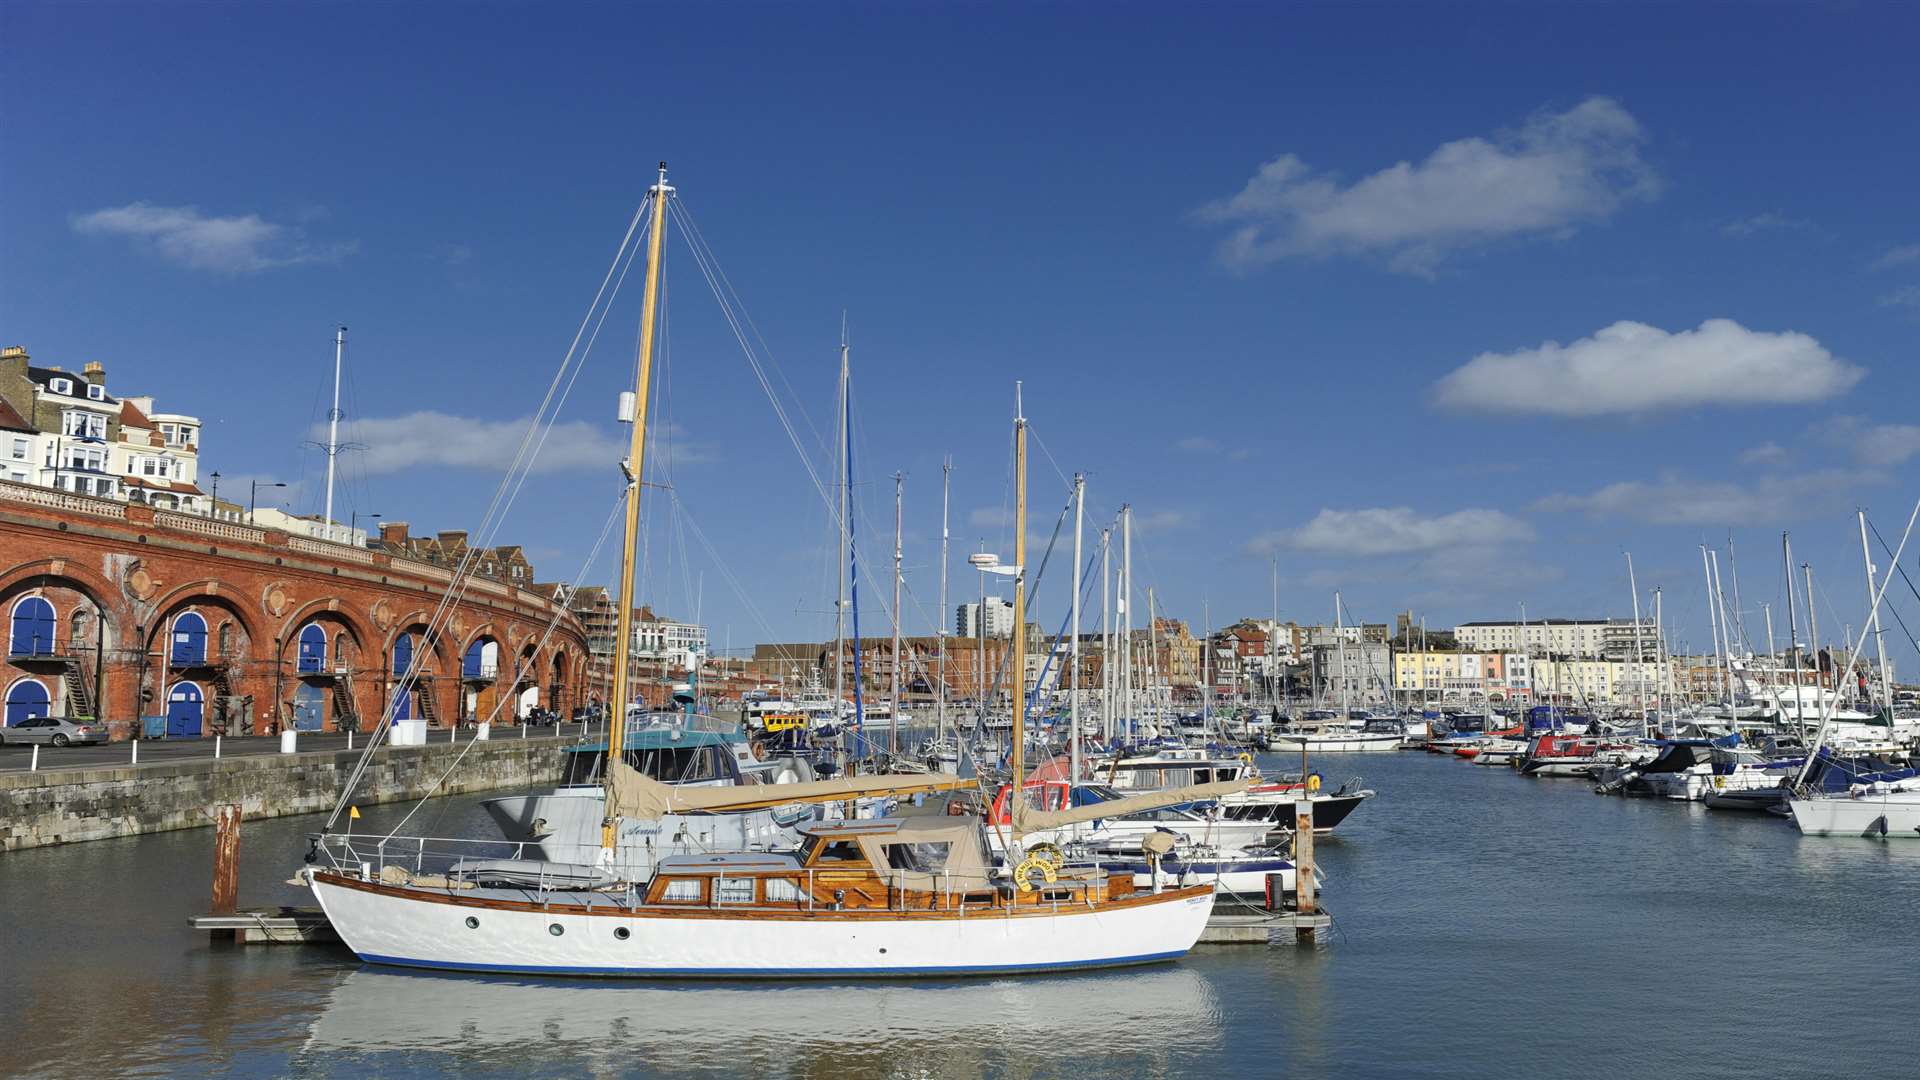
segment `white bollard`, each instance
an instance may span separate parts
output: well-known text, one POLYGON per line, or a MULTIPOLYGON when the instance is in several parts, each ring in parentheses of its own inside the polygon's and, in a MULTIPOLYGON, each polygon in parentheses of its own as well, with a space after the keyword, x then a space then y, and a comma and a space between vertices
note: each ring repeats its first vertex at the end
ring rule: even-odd
POLYGON ((216 737, 214 758, 217 760, 220 759, 222 750, 222 736, 217 734, 216 737))
POLYGON ((280 754, 291 754, 297 752, 297 730, 291 729, 280 732, 280 754))
POLYGON ((524 723, 520 725, 521 737, 524 740, 527 736, 527 729, 530 726, 524 723))
POLYGON ((486 722, 478 725, 473 738, 477 741, 490 741, 490 734, 491 722, 486 722))
POLYGON ((33 744, 32 749, 30 771, 37 771, 39 752, 39 744, 33 744))
POLYGON ((457 725, 449 729, 449 741, 451 745, 457 742, 457 732, 458 730, 457 725))
POLYGON ((134 738, 131 742, 131 764, 138 765, 138 753, 140 740, 134 738))
POLYGON ((347 749, 350 751, 354 749, 354 733, 352 729, 348 729, 347 734, 347 749))

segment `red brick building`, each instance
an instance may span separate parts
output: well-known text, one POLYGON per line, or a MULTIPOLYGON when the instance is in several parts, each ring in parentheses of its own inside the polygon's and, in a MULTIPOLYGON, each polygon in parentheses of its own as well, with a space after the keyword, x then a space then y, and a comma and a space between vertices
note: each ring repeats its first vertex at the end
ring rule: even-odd
POLYGON ((509 723, 535 705, 564 713, 586 700, 580 687, 588 648, 580 621, 551 595, 503 579, 472 577, 433 636, 426 632, 452 581, 449 567, 392 550, 373 550, 136 504, 0 481, 0 610, 8 619, 8 651, 0 670, 6 720, 43 714, 99 717, 124 738, 139 718, 166 717, 171 735, 373 728, 388 710, 441 728, 469 718, 509 723))

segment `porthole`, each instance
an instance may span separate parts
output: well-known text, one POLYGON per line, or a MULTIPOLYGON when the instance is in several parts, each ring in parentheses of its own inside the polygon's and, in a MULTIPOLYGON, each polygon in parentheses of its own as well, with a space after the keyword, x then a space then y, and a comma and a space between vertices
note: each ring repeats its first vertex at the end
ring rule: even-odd
POLYGON ((472 929, 477 929, 479 925, 479 921, 477 917, 469 916, 464 921, 467 928, 472 929))
POLYGON ((629 928, 623 926, 621 927, 616 927, 613 932, 615 939, 623 941, 627 940, 631 937, 631 932, 629 928))
POLYGON ((560 936, 564 933, 564 929, 562 925, 557 923, 549 924, 548 930, 549 934, 556 937, 560 936))

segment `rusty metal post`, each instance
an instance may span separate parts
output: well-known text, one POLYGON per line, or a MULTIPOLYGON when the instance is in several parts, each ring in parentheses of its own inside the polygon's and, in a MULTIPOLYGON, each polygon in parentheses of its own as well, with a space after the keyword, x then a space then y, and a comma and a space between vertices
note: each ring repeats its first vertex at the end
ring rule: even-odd
MULTIPOLYGON (((1299 916, 1310 916, 1318 914, 1314 891, 1314 830, 1311 798, 1304 795, 1296 803, 1294 847, 1294 860, 1296 875, 1296 909, 1299 916)), ((1317 933, 1310 922, 1296 926, 1296 945, 1314 945, 1317 933)))
POLYGON ((216 829, 211 913, 218 915, 233 915, 237 909, 237 881, 241 818, 241 807, 236 804, 226 804, 217 808, 215 823, 216 829))

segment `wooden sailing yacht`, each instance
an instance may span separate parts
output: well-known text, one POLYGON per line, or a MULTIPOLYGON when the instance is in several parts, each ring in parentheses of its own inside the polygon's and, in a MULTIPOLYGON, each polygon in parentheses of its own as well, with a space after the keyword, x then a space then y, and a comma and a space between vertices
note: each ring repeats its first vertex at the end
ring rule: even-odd
MULTIPOLYGON (((657 820, 674 814, 730 812, 785 804, 918 794, 974 785, 945 774, 866 775, 802 784, 705 788, 661 784, 629 766, 622 755, 623 723, 610 725, 601 866, 560 868, 529 882, 523 865, 510 879, 489 870, 485 862, 374 838, 323 838, 305 878, 341 939, 366 962, 465 971, 648 978, 901 976, 997 974, 1113 966, 1176 958, 1195 944, 1212 909, 1212 884, 1163 891, 1137 889, 1133 875, 1066 871, 1044 849, 1022 850, 1011 871, 993 864, 979 817, 930 807, 908 817, 808 822, 795 853, 729 852, 662 857, 645 881, 621 880, 613 854, 621 819, 657 820)), ((671 189, 663 165, 650 197, 651 220, 620 578, 619 641, 629 633, 640 481, 663 239, 671 189)), ((1026 420, 1015 418, 1018 479, 1016 534, 1016 613, 1024 616, 1026 420)), ((1011 828, 1016 845, 1023 832, 1137 809, 1120 800, 1097 807, 1049 814, 1016 808, 1011 828)), ((1024 672, 1014 689, 1013 790, 1021 790, 1026 702, 1024 672)), ((612 716, 626 714, 626 649, 616 650, 612 716)), ((1015 619, 1012 665, 1023 673, 1024 617, 1015 619)), ((1190 789, 1186 799, 1217 797, 1235 784, 1190 789)))

